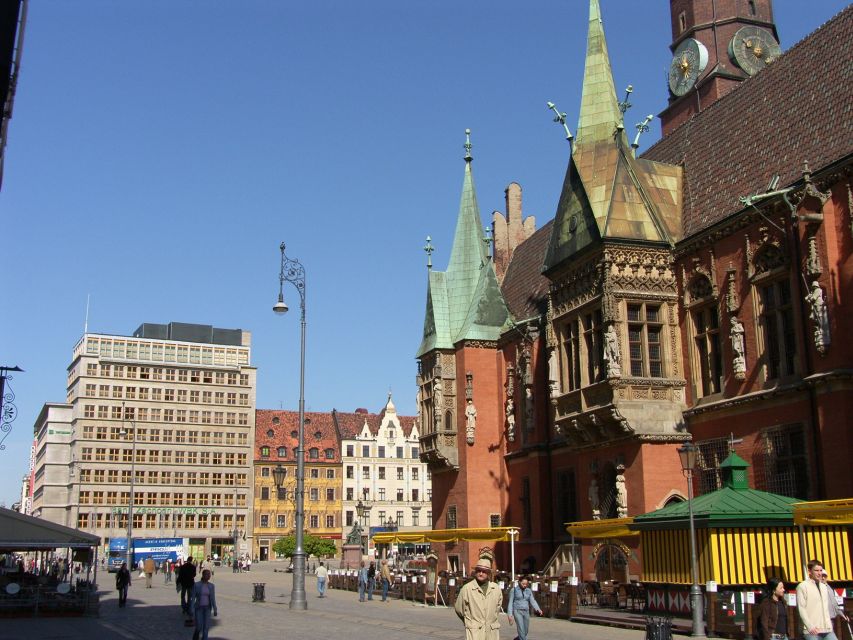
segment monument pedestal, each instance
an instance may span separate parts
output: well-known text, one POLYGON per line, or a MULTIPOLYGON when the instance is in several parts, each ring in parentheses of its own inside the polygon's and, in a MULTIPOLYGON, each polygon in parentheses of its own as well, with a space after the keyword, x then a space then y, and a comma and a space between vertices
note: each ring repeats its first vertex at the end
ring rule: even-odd
POLYGON ((342 548, 342 558, 341 569, 359 569, 362 558, 362 546, 359 544, 344 544, 342 548))

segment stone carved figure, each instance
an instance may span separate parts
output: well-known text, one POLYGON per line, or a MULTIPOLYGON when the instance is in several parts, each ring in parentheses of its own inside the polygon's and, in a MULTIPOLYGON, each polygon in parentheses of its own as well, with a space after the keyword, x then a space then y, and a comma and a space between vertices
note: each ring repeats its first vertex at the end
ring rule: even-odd
POLYGON ((620 352, 618 336, 614 324, 610 323, 604 335, 604 349, 603 358, 606 364, 607 373, 608 377, 621 376, 620 352))
POLYGON ((588 492, 588 498, 590 503, 593 519, 600 519, 599 501, 600 501, 598 484, 596 476, 593 476, 590 481, 588 492))
POLYGON ((443 391, 441 378, 436 377, 434 380, 433 391, 433 407, 435 427, 437 431, 441 431, 441 422, 442 418, 441 416, 443 405, 443 391))
POLYGON ((514 442, 515 438, 515 423, 514 402, 511 396, 506 399, 506 406, 505 410, 507 430, 507 438, 509 442, 514 442))
POLYGON ((617 517, 622 518, 627 517, 627 491, 624 473, 624 469, 619 469, 615 479, 616 493, 617 517))
POLYGON ((469 445, 474 444, 474 439, 476 427, 477 413, 476 407, 474 406, 473 401, 469 399, 467 402, 465 413, 466 419, 466 440, 469 445))
POLYGON ((534 400, 532 387, 528 386, 525 389, 525 427, 528 431, 532 431, 534 426, 534 400))
POLYGON ((548 361, 549 381, 549 386, 550 398, 555 399, 559 394, 559 375, 557 353, 557 349, 551 349, 550 352, 548 361))
POLYGON ((736 379, 741 380, 745 378, 746 370, 745 348, 744 341, 744 329, 743 325, 736 316, 731 316, 730 338, 733 354, 733 371, 736 379))
POLYGON ((820 353, 824 354, 831 341, 828 314, 824 293, 817 281, 812 281, 811 290, 805 299, 809 305, 810 313, 810 317, 814 325, 813 330, 816 350, 820 353))

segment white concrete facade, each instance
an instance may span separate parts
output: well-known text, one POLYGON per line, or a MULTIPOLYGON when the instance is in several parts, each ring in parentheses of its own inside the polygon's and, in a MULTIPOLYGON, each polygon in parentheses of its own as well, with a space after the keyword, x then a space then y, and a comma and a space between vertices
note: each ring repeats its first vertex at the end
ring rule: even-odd
POLYGON ((184 538, 186 551, 194 555, 231 552, 235 528, 247 534, 238 552, 251 550, 252 476, 252 453, 254 442, 256 371, 251 365, 251 335, 247 332, 218 330, 201 325, 185 325, 189 330, 211 328, 212 342, 199 342, 158 337, 85 334, 75 347, 67 373, 67 404, 47 404, 36 424, 34 515, 101 536, 106 546, 111 537, 126 537, 132 474, 133 478, 133 538, 184 538))

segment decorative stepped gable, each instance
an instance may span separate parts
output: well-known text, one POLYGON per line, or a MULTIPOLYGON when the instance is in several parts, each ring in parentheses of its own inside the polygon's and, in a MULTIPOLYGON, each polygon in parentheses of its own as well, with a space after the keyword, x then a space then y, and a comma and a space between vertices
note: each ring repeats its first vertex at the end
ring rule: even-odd
POLYGON ((681 236, 680 211, 681 168, 635 159, 624 130, 622 113, 619 108, 600 12, 598 0, 590 0, 590 17, 582 99, 577 132, 558 207, 543 270, 547 273, 589 247, 599 245, 604 238, 671 245, 681 236))
POLYGON ((416 358, 436 349, 453 349, 455 344, 464 340, 496 341, 507 324, 510 316, 502 296, 493 265, 489 258, 483 236, 483 231, 471 167, 470 143, 468 143, 462 193, 454 239, 447 271, 442 273, 430 269, 423 337, 416 358))

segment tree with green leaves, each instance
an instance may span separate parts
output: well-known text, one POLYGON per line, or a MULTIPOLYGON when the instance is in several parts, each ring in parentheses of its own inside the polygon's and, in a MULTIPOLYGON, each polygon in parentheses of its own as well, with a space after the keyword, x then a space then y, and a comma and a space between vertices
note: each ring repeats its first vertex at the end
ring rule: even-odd
MULTIPOLYGON (((307 534, 303 534, 303 549, 307 557, 312 555, 316 557, 332 556, 336 554, 336 547, 333 541, 328 539, 314 536, 307 534)), ((279 556, 283 556, 288 558, 292 558, 296 548, 296 542, 295 535, 288 535, 275 541, 272 547, 273 551, 279 556)))

